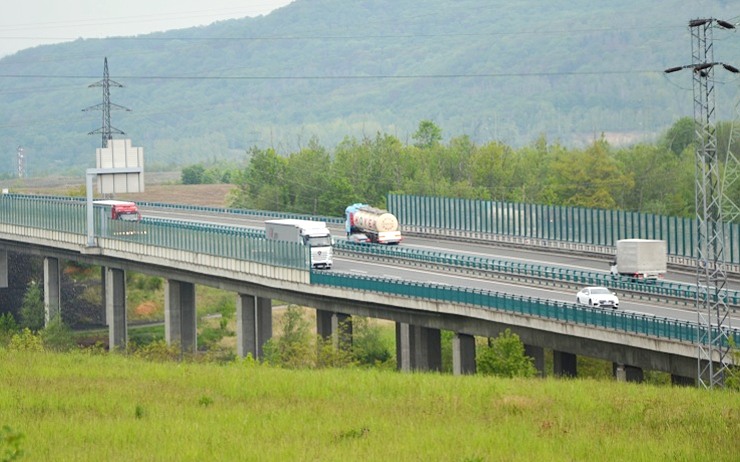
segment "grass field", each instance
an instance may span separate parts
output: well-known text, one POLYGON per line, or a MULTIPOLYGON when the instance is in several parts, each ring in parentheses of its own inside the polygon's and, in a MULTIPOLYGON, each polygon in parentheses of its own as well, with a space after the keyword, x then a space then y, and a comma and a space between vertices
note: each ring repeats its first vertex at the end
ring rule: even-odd
MULTIPOLYGON (((736 461, 740 452, 740 393, 664 387, 591 380, 505 379, 480 376, 449 376, 434 374, 409 374, 372 370, 285 370, 244 362, 226 364, 157 363, 126 356, 76 352, 63 354, 0 350, 0 428, 23 436, 19 444, 25 455, 19 460, 48 461, 180 461, 202 460, 275 461, 648 461, 736 461)), ((0 438, 0 458, 5 448, 0 438)))

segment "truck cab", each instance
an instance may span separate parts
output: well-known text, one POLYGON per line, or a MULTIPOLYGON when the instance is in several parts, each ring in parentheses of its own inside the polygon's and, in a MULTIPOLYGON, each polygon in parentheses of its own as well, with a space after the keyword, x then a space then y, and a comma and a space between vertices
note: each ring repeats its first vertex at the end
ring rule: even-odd
POLYGON ((137 222, 141 220, 141 215, 137 206, 136 203, 128 201, 108 200, 99 200, 94 201, 94 205, 105 207, 108 211, 109 218, 113 220, 132 221, 137 222))
POLYGON ((333 264, 333 239, 330 231, 324 222, 296 219, 277 219, 265 221, 265 230, 267 239, 274 240, 299 243, 310 248, 311 262, 311 266, 314 268, 330 269, 333 264))

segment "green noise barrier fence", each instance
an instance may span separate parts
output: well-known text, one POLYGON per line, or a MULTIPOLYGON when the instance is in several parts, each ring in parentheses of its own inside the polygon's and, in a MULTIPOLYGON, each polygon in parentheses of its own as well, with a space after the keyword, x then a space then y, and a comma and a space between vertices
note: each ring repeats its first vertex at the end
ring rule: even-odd
MULTIPOLYGON (((696 258, 696 246, 697 232, 695 219, 613 210, 508 202, 390 194, 387 198, 388 208, 398 219, 402 227, 429 229, 433 228, 489 234, 496 234, 528 238, 571 242, 615 247, 617 240, 631 238, 666 240, 669 255, 696 258)), ((735 264, 740 263, 740 223, 724 224, 726 262, 735 264)))
MULTIPOLYGON (((647 336, 692 343, 697 343, 698 325, 695 323, 615 310, 602 310, 579 305, 481 290, 391 279, 369 277, 331 272, 311 271, 311 283, 406 297, 418 298, 474 306, 516 314, 550 319, 559 321, 615 330, 647 336)), ((729 334, 737 346, 740 341, 740 331, 734 330, 729 334)))

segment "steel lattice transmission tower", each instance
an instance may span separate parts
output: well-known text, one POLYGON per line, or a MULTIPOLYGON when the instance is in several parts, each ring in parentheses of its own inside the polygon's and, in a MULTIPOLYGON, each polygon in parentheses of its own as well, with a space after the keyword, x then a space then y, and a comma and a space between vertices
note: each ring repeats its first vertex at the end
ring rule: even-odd
POLYGON ((724 385, 724 378, 731 364, 731 355, 729 339, 731 328, 726 296, 727 276, 725 254, 726 233, 722 202, 723 194, 721 187, 722 177, 717 152, 715 113, 714 69, 717 64, 734 73, 739 73, 738 69, 727 64, 715 62, 713 56, 713 28, 717 26, 728 29, 734 29, 733 25, 725 21, 710 19, 694 19, 688 23, 692 38, 692 64, 668 69, 666 73, 692 68, 695 130, 695 200, 697 219, 697 288, 696 309, 698 317, 698 380, 700 385, 708 388, 724 385))
POLYGON ((94 87, 103 87, 103 102, 99 104, 83 109, 83 111, 98 110, 102 110, 102 127, 88 133, 89 135, 102 134, 102 148, 106 148, 108 140, 113 139, 113 134, 126 135, 123 131, 111 126, 110 117, 110 113, 111 109, 117 109, 131 111, 127 108, 110 102, 110 86, 122 88, 124 86, 114 81, 110 80, 109 75, 107 57, 104 60, 104 74, 102 80, 90 85, 89 88, 94 87))
POLYGON ((17 174, 18 178, 22 178, 26 176, 26 164, 24 150, 22 146, 18 146, 17 151, 17 174))
MULTIPOLYGON (((732 197, 727 194, 735 183, 740 182, 740 164, 737 157, 733 151, 734 147, 734 141, 736 134, 736 124, 734 120, 730 125, 730 131, 728 139, 727 151, 725 155, 725 159, 723 177, 721 188, 723 196, 723 217, 727 223, 736 223, 740 218, 740 204, 736 204, 732 197)), ((735 105, 735 115, 736 121, 740 116, 740 101, 735 105)))

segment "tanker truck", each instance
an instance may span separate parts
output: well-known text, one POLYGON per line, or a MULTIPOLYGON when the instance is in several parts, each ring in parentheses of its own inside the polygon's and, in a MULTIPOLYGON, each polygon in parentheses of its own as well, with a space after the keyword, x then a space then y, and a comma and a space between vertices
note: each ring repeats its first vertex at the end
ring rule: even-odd
POLYGON ((356 203, 345 208, 345 226, 348 238, 359 235, 365 235, 370 242, 382 244, 397 244, 402 241, 402 237, 397 218, 392 214, 386 210, 372 207, 366 204, 356 203))

